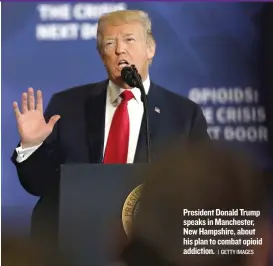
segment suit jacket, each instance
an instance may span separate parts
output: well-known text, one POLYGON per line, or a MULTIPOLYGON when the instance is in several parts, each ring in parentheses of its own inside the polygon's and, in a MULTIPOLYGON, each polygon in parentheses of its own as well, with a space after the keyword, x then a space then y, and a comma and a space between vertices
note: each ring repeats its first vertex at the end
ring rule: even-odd
MULTIPOLYGON (((17 155, 16 150, 12 156, 12 160, 15 164, 20 181, 25 190, 34 195, 41 196, 33 211, 31 221, 31 239, 38 245, 42 245, 43 249, 49 258, 53 257, 58 249, 58 219, 59 197, 58 192, 60 177, 60 164, 75 163, 101 163, 103 159, 106 96, 108 80, 101 82, 73 88, 57 93, 52 97, 45 111, 45 118, 47 122, 52 115, 59 114, 61 118, 54 127, 53 131, 40 147, 25 161, 21 163, 16 162, 17 155)), ((180 138, 194 138, 208 139, 207 124, 200 107, 192 101, 177 95, 151 82, 148 97, 148 110, 150 121, 152 162, 160 150, 180 138), (155 107, 160 108, 160 113, 155 111, 155 107)), ((143 118, 136 151, 134 163, 141 163, 146 162, 146 148, 145 125, 143 118)), ((118 235, 116 251, 113 251, 113 260, 118 259, 121 251, 126 244, 127 239, 121 224, 112 232, 118 235)))
MULTIPOLYGON (((21 163, 16 162, 17 154, 15 150, 12 159, 16 167, 19 179, 23 187, 30 193, 34 195, 41 196, 54 188, 58 189, 60 170, 60 165, 67 163, 101 163, 103 158, 104 131, 105 119, 106 96, 108 80, 97 83, 76 87, 54 94, 49 103, 45 112, 45 117, 47 122, 52 115, 59 114, 61 118, 54 127, 53 131, 40 147, 25 161, 21 163)), ((152 155, 157 153, 164 145, 168 141, 179 138, 208 138, 206 121, 204 117, 201 109, 197 104, 186 98, 175 94, 151 82, 150 89, 148 95, 148 111, 150 120, 151 142, 151 151, 152 155), (155 107, 160 108, 160 113, 155 111, 155 107)), ((143 119, 136 151, 134 163, 146 162, 146 149, 145 124, 143 119)))

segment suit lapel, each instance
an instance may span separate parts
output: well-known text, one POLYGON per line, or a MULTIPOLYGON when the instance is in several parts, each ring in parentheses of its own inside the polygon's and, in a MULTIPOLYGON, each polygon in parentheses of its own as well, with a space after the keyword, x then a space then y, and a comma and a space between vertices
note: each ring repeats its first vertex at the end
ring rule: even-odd
POLYGON ((87 139, 89 154, 89 159, 90 163, 101 163, 103 156, 104 133, 105 121, 106 96, 107 90, 108 80, 102 82, 97 84, 96 87, 92 88, 88 94, 88 98, 85 105, 85 116, 87 127, 87 139))
MULTIPOLYGON (((148 111, 150 123, 151 148, 151 152, 152 154, 156 147, 152 144, 155 144, 154 141, 156 137, 159 133, 160 122, 161 118, 160 113, 160 96, 157 94, 159 93, 156 88, 155 84, 151 82, 147 100, 148 102, 148 111)), ((143 116, 141 126, 138 142, 134 163, 140 163, 147 162, 146 133, 145 124, 145 120, 143 116)), ((152 156, 151 154, 151 159, 153 158, 153 154, 152 156)))

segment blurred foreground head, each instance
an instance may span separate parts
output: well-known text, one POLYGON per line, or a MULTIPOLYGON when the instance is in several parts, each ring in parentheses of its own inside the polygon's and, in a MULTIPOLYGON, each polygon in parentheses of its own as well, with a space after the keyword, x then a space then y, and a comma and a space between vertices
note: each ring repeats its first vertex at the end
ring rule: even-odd
POLYGON ((10 234, 9 232, 4 232, 4 236, 2 233, 1 242, 1 265, 6 266, 74 266, 65 256, 61 256, 56 254, 51 254, 51 256, 48 256, 44 249, 34 244, 29 238, 14 234, 10 234))
MULTIPOLYGON (((255 167, 254 163, 243 155, 212 143, 182 143, 164 154, 160 160, 150 166, 146 174, 147 178, 143 188, 130 242, 123 254, 123 260, 129 266, 159 266, 163 265, 182 266, 211 266, 215 265, 228 266, 264 266, 269 265, 269 245, 271 235, 267 207, 267 200, 262 173, 255 167), (254 220, 256 226, 248 227, 240 225, 231 227, 237 232, 240 228, 256 229, 256 234, 249 236, 225 236, 221 235, 211 236, 183 236, 184 220, 207 220, 207 216, 183 216, 183 209, 194 210, 202 209, 209 210, 219 209, 224 210, 239 209, 250 210, 259 210, 261 215, 257 217, 226 217, 217 216, 229 221, 234 218, 239 220, 248 219, 254 220), (194 241, 198 239, 226 239, 251 238, 256 239, 262 237, 262 245, 244 247, 240 245, 235 246, 219 245, 214 245, 215 255, 183 255, 183 250, 191 247, 183 245, 183 237, 194 241), (254 255, 217 255, 217 249, 254 249, 254 255)), ((231 228, 230 226, 216 225, 217 226, 198 225, 189 229, 212 229, 231 228)), ((211 245, 203 245, 196 248, 205 247, 211 249, 211 245)))

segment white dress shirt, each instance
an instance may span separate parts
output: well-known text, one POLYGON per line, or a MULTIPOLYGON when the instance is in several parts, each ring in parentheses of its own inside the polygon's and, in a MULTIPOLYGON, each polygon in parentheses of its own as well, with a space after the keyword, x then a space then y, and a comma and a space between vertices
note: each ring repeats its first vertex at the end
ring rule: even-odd
MULTIPOLYGON (((143 104, 141 100, 141 91, 137 88, 132 88, 131 90, 134 96, 135 97, 128 102, 128 109, 130 124, 129 145, 128 150, 127 163, 133 163, 137 146, 141 124, 144 110, 143 109, 143 104)), ((109 81, 107 89, 106 107, 105 122, 105 126, 104 147, 103 154, 107 143, 108 136, 114 113, 121 100, 120 94, 125 90, 116 86, 113 82, 109 81)), ((22 149, 21 146, 16 148, 17 154, 17 162, 20 163, 24 161, 32 155, 42 144, 42 143, 34 147, 22 149)), ((150 80, 149 75, 143 83, 143 85, 147 95, 150 87, 150 80)))

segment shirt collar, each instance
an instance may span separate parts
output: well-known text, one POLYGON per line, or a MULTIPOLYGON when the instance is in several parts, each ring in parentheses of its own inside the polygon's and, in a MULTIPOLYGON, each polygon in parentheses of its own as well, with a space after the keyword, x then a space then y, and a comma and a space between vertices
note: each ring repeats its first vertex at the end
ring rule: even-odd
MULTIPOLYGON (((109 79, 108 87, 110 98, 110 100, 113 105, 119 97, 119 96, 125 89, 120 88, 120 87, 115 84, 110 80, 109 79)), ((138 103, 141 103, 141 94, 140 89, 135 87, 131 89, 132 93, 133 93, 135 98, 138 103)), ((150 86, 150 79, 149 74, 146 79, 143 83, 146 95, 148 94, 150 86)))

